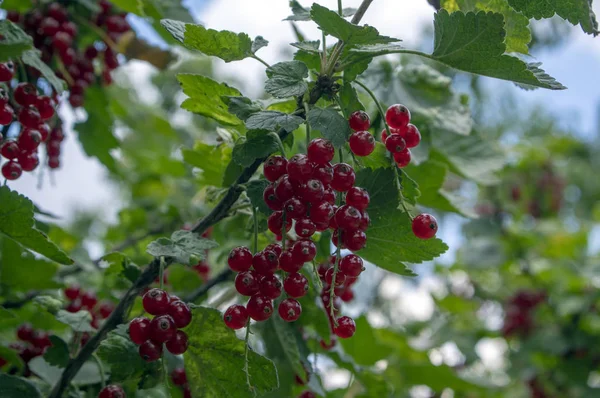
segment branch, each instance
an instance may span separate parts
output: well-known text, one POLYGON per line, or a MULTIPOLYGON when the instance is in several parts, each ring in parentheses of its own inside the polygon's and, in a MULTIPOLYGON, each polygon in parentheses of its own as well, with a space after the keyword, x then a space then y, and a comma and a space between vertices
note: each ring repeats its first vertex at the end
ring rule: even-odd
POLYGON ((6 309, 18 309, 25 305, 26 304, 39 294, 39 292, 37 291, 29 291, 23 298, 16 300, 8 300, 0 304, 0 307, 2 307, 6 309))

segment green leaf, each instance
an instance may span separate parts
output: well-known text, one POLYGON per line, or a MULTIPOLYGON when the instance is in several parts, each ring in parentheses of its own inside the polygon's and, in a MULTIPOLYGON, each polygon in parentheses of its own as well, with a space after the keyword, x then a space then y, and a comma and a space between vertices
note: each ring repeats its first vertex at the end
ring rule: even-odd
POLYGON ((252 43, 251 50, 252 53, 255 53, 260 49, 269 45, 269 41, 265 39, 261 36, 257 36, 252 43))
MULTIPOLYGON (((51 365, 42 357, 36 357, 29 362, 28 364, 32 372, 38 376, 48 384, 53 385, 59 380, 63 372, 63 369, 51 365)), ((81 386, 95 384, 99 384, 102 379, 97 364, 93 361, 89 361, 84 363, 80 370, 72 380, 72 384, 76 386, 81 386)))
POLYGON ((399 195, 397 187, 394 182, 395 174, 391 168, 381 168, 376 170, 364 169, 357 173, 356 185, 366 189, 370 195, 370 201, 368 212, 371 219, 371 224, 367 232, 367 246, 358 253, 365 259, 382 268, 401 275, 414 276, 414 273, 401 262, 419 263, 432 260, 442 254, 448 249, 447 245, 437 238, 422 240, 415 237, 412 231, 410 217, 399 209, 399 195))
POLYGON ((391 354, 390 347, 379 342, 375 335, 371 326, 365 316, 361 316, 355 320, 356 326, 356 331, 352 339, 340 339, 339 341, 344 349, 344 352, 350 356, 356 364, 367 366, 373 365, 378 361, 386 358, 391 354))
POLYGON ((341 105, 342 105, 343 114, 349 115, 354 112, 358 110, 365 110, 365 108, 358 98, 356 90, 349 82, 345 82, 340 89, 338 93, 341 105))
MULTIPOLYGON (((7 363, 3 366, 6 370, 13 366, 16 367, 20 372, 24 366, 23 360, 15 350, 3 345, 0 345, 0 357, 4 359, 7 363)), ((4 316, 4 313, 1 313, 0 315, 4 316)), ((0 318, 4 320, 7 318, 0 318)), ((0 386, 0 392, 1 390, 1 384, 0 386)))
POLYGON ((388 157, 389 152, 387 150, 384 144, 380 142, 376 142, 374 151, 369 155, 365 157, 359 157, 360 161, 364 167, 374 169, 391 167, 392 161, 390 157, 388 157))
POLYGON ((177 264, 170 266, 169 269, 168 280, 174 292, 190 292, 195 289, 199 287, 203 282, 198 272, 190 267, 185 266, 177 264))
POLYGON ((108 269, 106 270, 106 274, 114 273, 122 276, 132 282, 135 282, 141 273, 140 268, 133 264, 129 258, 122 253, 118 252, 111 252, 100 259, 108 264, 108 269))
POLYGON ((68 347, 64 340, 54 335, 50 335, 50 339, 53 345, 48 348, 44 354, 44 359, 51 365, 56 366, 62 368, 66 367, 70 359, 68 347))
POLYGON ((252 41, 246 33, 235 33, 227 30, 219 31, 211 29, 207 29, 200 25, 190 24, 179 21, 165 19, 160 22, 174 38, 182 43, 187 47, 191 49, 197 50, 207 55, 219 57, 226 62, 241 60, 252 55, 252 41))
POLYGON ((0 37, 3 37, 0 41, 0 62, 5 62, 20 57, 24 52, 33 48, 33 39, 18 26, 7 20, 2 20, 0 23, 0 37))
POLYGON ((262 179, 257 180, 252 180, 246 184, 246 193, 253 207, 258 208, 259 211, 267 215, 269 215, 273 212, 266 204, 263 199, 263 192, 270 183, 266 180, 262 179))
POLYGON ((313 54, 320 54, 320 40, 316 40, 314 41, 304 41, 300 42, 290 43, 290 45, 306 52, 313 54))
POLYGON ((335 110, 330 108, 321 108, 315 107, 308 112, 307 121, 313 130, 320 131, 324 138, 329 139, 335 148, 339 148, 345 144, 351 132, 348 122, 342 115, 335 110))
POLYGON ((305 121, 301 117, 277 111, 262 111, 251 115, 246 121, 246 127, 251 130, 259 130, 276 131, 280 128, 282 128, 289 132, 296 130, 305 121))
POLYGON ((523 0, 508 0, 508 3, 516 10, 521 12, 530 18, 540 19, 545 18, 550 18, 556 14, 574 25, 580 24, 584 32, 595 36, 599 34, 596 18, 592 8, 592 0, 551 0, 545 1, 523 0))
POLYGON ((504 27, 504 17, 500 13, 472 12, 465 13, 458 11, 451 14, 443 9, 435 13, 434 22, 435 33, 434 48, 431 58, 459 70, 510 81, 531 87, 538 87, 556 90, 561 90, 566 88, 539 68, 539 63, 527 63, 517 58, 505 54, 506 48, 504 41, 506 34, 504 27))
POLYGON ((56 320, 70 326, 75 332, 94 332, 95 330, 91 325, 92 317, 89 311, 85 310, 81 310, 75 313, 73 313, 63 310, 59 310, 56 316, 56 320))
POLYGON ((237 141, 232 153, 232 160, 243 167, 248 167, 257 159, 263 158, 278 150, 279 148, 278 140, 270 133, 263 130, 249 130, 246 135, 246 137, 242 137, 237 141))
POLYGON ((516 52, 524 54, 529 54, 528 44, 531 42, 532 37, 529 28, 529 18, 521 13, 516 11, 509 5, 507 0, 444 0, 441 6, 451 12, 460 10, 465 12, 470 11, 488 11, 500 13, 504 16, 506 35, 505 40, 506 48, 506 52, 516 52))
POLYGON ((230 184, 224 184, 224 177, 227 173, 226 166, 230 163, 232 151, 231 148, 225 145, 215 146, 205 144, 201 142, 197 142, 192 149, 183 149, 182 154, 185 162, 204 171, 200 178, 201 182, 206 185, 218 186, 226 186, 230 184))
POLYGON ((73 260, 68 257, 64 252, 48 239, 44 233, 35 228, 33 204, 28 198, 14 191, 11 191, 7 185, 0 187, 0 202, 2 205, 0 208, 0 232, 25 247, 38 253, 43 255, 52 260, 62 264, 72 264, 73 260))
POLYGON ((41 393, 35 385, 26 379, 15 376, 12 376, 4 373, 0 373, 0 397, 5 398, 33 398, 42 397, 41 393))
POLYGON ((1 7, 6 10, 13 10, 22 13, 29 11, 32 7, 32 0, 5 0, 2 2, 0 2, 1 7))
POLYGON ((287 17, 283 20, 294 21, 309 21, 311 18, 309 9, 304 8, 297 0, 293 0, 289 2, 293 15, 287 17))
MULTIPOLYGON (((275 359, 278 362, 284 362, 286 367, 290 368, 303 382, 307 382, 307 374, 304 366, 308 365, 307 359, 301 355, 299 344, 305 345, 301 335, 293 324, 288 323, 284 321, 278 316, 273 316, 265 323, 265 328, 271 330, 272 334, 265 336, 265 340, 269 340, 269 344, 271 344, 271 351, 279 358, 275 359)), ((304 351, 308 352, 308 348, 304 347, 304 351)))
POLYGON ((346 47, 350 47, 362 44, 371 44, 397 42, 399 39, 379 35, 377 29, 368 25, 360 26, 350 23, 333 11, 314 3, 311 9, 311 15, 312 19, 321 29, 325 33, 344 41, 346 47))
POLYGON ((223 96, 242 96, 238 90, 223 83, 219 83, 205 76, 193 74, 178 74, 177 77, 185 94, 190 97, 183 102, 181 106, 184 109, 213 119, 223 124, 236 126, 240 124, 240 120, 229 113, 227 104, 222 99, 223 96))
POLYGON ((244 97, 226 96, 221 99, 228 105, 229 113, 233 114, 239 118, 240 120, 245 121, 253 114, 258 112, 262 110, 262 107, 258 104, 253 102, 248 98, 244 97))
POLYGON ((217 242, 203 238, 198 234, 190 231, 178 230, 173 233, 170 239, 166 238, 160 238, 148 244, 146 252, 155 257, 173 257, 177 263, 188 265, 193 265, 197 262, 197 258, 205 259, 207 250, 212 249, 218 246, 217 242), (192 264, 191 261, 192 256, 196 256, 196 261, 192 264))
POLYGON ((266 72, 268 79, 265 84, 265 91, 277 98, 284 98, 303 95, 308 90, 308 84, 305 80, 308 76, 308 68, 303 62, 297 61, 290 61, 288 62, 281 62, 267 68, 266 72))
MULTIPOLYGON (((189 347, 184 357, 185 365, 192 396, 212 398, 225 397, 254 397, 246 381, 246 375, 244 371, 245 357, 245 343, 237 338, 234 331, 226 327, 222 319, 222 315, 219 311, 204 307, 195 307, 193 311, 192 323, 187 327, 186 332, 189 337, 189 347)), ((260 395, 278 388, 278 380, 276 368, 271 361, 250 349, 248 353, 248 364, 250 384, 260 395)))
MULTIPOLYGON (((55 315, 64 307, 64 303, 60 300, 54 297, 45 295, 39 295, 33 298, 33 302, 40 306, 51 314, 55 315)), ((28 271, 31 268, 27 267, 28 271)))
POLYGON ((21 57, 23 63, 32 67, 38 70, 45 79, 52 85, 56 92, 60 94, 64 91, 64 84, 63 80, 59 79, 54 72, 46 63, 42 61, 41 57, 41 53, 38 49, 33 49, 24 52, 21 57))
MULTIPOLYGON (((9 239, 2 239, 2 260, 0 263, 0 283, 15 292, 26 292, 30 290, 45 289, 54 289, 62 286, 54 280, 59 267, 58 264, 40 259, 34 257, 31 253, 22 250, 21 246, 14 241, 9 239)), ((8 187, 1 187, 0 194, 2 189, 8 187)), ((0 224, 0 228, 5 225, 0 224)), ((0 202, 1 203, 6 204, 6 202, 0 202)))

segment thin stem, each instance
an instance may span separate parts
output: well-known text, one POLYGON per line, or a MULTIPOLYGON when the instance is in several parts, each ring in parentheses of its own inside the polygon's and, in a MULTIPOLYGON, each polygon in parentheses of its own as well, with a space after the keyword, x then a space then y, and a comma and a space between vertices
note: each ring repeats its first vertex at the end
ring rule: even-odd
POLYGON ((249 348, 250 323, 250 318, 249 318, 246 325, 245 342, 245 358, 244 371, 246 375, 246 378, 247 384, 250 390, 255 394, 254 388, 251 383, 249 371, 249 362, 248 358, 249 348))
MULTIPOLYGON (((393 159, 392 157, 392 167, 394 171, 395 175, 395 180, 397 184, 398 192, 399 192, 401 205, 403 209, 407 214, 411 220, 412 222, 413 217, 406 205, 405 200, 403 193, 403 187, 401 179, 401 177, 398 172, 398 168, 393 159)), ((403 173, 403 170, 399 172, 403 173)))
POLYGON ((253 205, 252 210, 253 219, 254 227, 253 248, 253 254, 256 254, 258 251, 258 227, 257 212, 255 207, 253 205))
POLYGON ((163 351, 161 360, 162 364, 162 368, 165 386, 166 386, 167 390, 170 388, 169 382, 169 378, 168 373, 167 366, 165 358, 165 352, 163 351))
MULTIPOLYGON (((307 150, 310 143, 311 131, 309 123, 307 121, 306 126, 306 146, 307 150)), ((309 109, 308 103, 304 102, 304 107, 306 114, 307 115, 308 115, 309 109)))
POLYGON ((313 259, 312 263, 313 267, 313 271, 315 276, 317 287, 320 289, 318 290, 322 290, 323 285, 318 271, 318 267, 315 260, 313 259))
POLYGON ((286 223, 286 209, 287 208, 283 207, 282 220, 282 250, 285 251, 286 249, 287 232, 286 223))
POLYGON ((161 289, 162 291, 164 287, 164 274, 165 262, 164 257, 161 256, 160 259, 159 279, 160 290, 161 289))
POLYGON ((101 380, 101 388, 104 388, 106 384, 105 377, 105 375, 102 363, 100 359, 98 358, 96 354, 92 354, 92 357, 96 363, 100 374, 101 380))
POLYGON ((341 17, 343 14, 342 0, 338 0, 338 13, 341 17))
POLYGON ((343 149, 341 148, 340 147, 338 152, 339 156, 339 163, 344 163, 343 149))
POLYGON ((268 68, 270 68, 270 65, 265 61, 261 58, 255 54, 254 54, 250 57, 260 62, 268 68))
POLYGON ((321 58, 321 73, 323 73, 325 68, 327 67, 327 52, 326 35, 324 31, 322 33, 322 49, 323 47, 321 58))
POLYGON ((385 113, 383 109, 383 108, 375 95, 372 90, 371 90, 363 83, 355 79, 354 83, 355 83, 364 89, 371 97, 375 103, 377 107, 383 121, 388 136, 391 135, 391 132, 388 124, 385 118, 385 113))
POLYGON ((342 231, 341 227, 338 231, 338 240, 336 252, 336 260, 334 266, 334 270, 332 278, 332 282, 329 288, 330 290, 330 298, 329 302, 330 308, 330 314, 332 321, 333 319, 334 326, 337 326, 338 324, 335 314, 334 302, 335 296, 335 286, 336 278, 339 268, 339 264, 341 257, 342 235, 342 231))
POLYGON ((283 143, 280 137, 277 133, 273 132, 269 133, 269 135, 273 137, 277 143, 282 156, 282 157, 286 158, 285 148, 283 145, 283 143))

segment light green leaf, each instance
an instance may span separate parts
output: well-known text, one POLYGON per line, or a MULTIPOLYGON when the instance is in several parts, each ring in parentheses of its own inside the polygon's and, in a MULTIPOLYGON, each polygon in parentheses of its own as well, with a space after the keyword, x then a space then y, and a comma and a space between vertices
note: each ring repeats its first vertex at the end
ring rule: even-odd
POLYGON ((215 120, 226 125, 238 125, 241 123, 239 119, 229 113, 227 105, 222 98, 224 96, 242 96, 238 90, 223 83, 219 83, 205 76, 193 74, 179 74, 177 77, 185 94, 191 97, 184 101, 181 107, 187 110, 215 120))
POLYGON ((59 310, 56 316, 56 320, 63 323, 68 325, 76 332, 94 332, 95 330, 91 325, 92 318, 90 312, 86 310, 81 310, 75 313, 73 313, 63 310, 59 310))
POLYGON ((339 341, 344 349, 344 352, 350 356, 357 365, 373 366, 377 361, 387 358, 392 353, 389 347, 379 342, 375 335, 371 326, 364 315, 355 319, 356 327, 356 331, 352 339, 340 339, 339 341))
POLYGON ((253 207, 258 208, 259 211, 269 216, 273 211, 268 207, 263 199, 263 193, 266 188, 270 183, 267 180, 261 179, 257 180, 253 180, 246 184, 246 193, 253 207))
POLYGON ((232 160, 243 167, 248 167, 257 159, 266 157, 279 149, 278 140, 270 133, 263 130, 249 130, 246 135, 246 137, 242 137, 237 141, 232 153, 232 160))
MULTIPOLYGON (((307 381, 307 374, 304 366, 308 366, 308 362, 306 358, 301 355, 300 344, 305 345, 304 341, 295 326, 282 320, 281 317, 276 315, 271 317, 266 323, 265 328, 269 329, 273 332, 264 337, 271 345, 271 352, 279 358, 272 358, 278 362, 284 362, 286 367, 290 368, 299 378, 305 382, 307 381)), ((302 347, 307 351, 307 347, 302 347)))
POLYGON ((262 107, 258 104, 253 102, 248 98, 244 97, 226 96, 221 98, 228 106, 229 113, 233 114, 243 121, 247 120, 249 116, 262 110, 262 107))
POLYGON ((4 398, 33 398, 42 397, 41 393, 35 385, 26 379, 15 376, 12 376, 4 373, 0 373, 0 396, 4 398))
POLYGON ((41 53, 38 49, 33 49, 24 52, 21 57, 23 63, 32 67, 38 70, 41 74, 53 87, 57 93, 62 93, 64 90, 64 83, 46 63, 42 61, 41 57, 41 53))
POLYGON ((7 20, 2 20, 0 23, 0 37, 3 37, 0 41, 0 62, 5 62, 11 60, 15 60, 23 54, 24 52, 33 48, 33 39, 28 35, 18 26, 7 20))
POLYGON ((61 264, 72 264, 73 260, 68 257, 65 253, 52 242, 48 238, 44 233, 35 228, 33 204, 28 198, 14 191, 11 191, 7 185, 0 187, 0 202, 2 205, 0 208, 0 232, 25 247, 61 264))
MULTIPOLYGON (((185 365, 192 396, 211 398, 230 397, 252 397, 253 393, 248 387, 244 370, 245 358, 245 346, 242 340, 237 339, 234 331, 226 327, 222 319, 222 315, 218 310, 202 307, 196 307, 193 311, 192 323, 187 327, 186 332, 189 337, 189 347, 184 357, 185 365)), ((278 388, 277 370, 271 361, 250 349, 248 356, 248 368, 250 382, 256 393, 263 394, 278 388)))
POLYGON ((380 142, 376 142, 375 148, 373 152, 369 155, 365 157, 361 157, 360 161, 364 167, 374 169, 391 167, 392 161, 390 157, 388 157, 389 153, 386 148, 384 144, 380 142))
POLYGON ((50 339, 53 345, 48 348, 44 354, 44 359, 51 365, 56 366, 62 368, 66 367, 70 359, 68 347, 64 340, 57 336, 51 334, 50 339))
POLYGON ((365 110, 365 108, 358 98, 356 90, 349 82, 345 82, 340 89, 338 93, 340 101, 344 114, 349 115, 354 112, 358 110, 365 110))
POLYGON ((33 302, 40 306, 51 314, 56 315, 64 306, 64 302, 54 297, 45 295, 39 295, 33 298, 33 302))
POLYGON ((4 0, 4 1, 0 3, 1 7, 6 10, 12 10, 17 11, 21 13, 28 11, 32 8, 32 0, 4 0))
MULTIPOLYGON (((30 370, 48 384, 53 385, 59 380, 63 372, 63 369, 51 365, 42 357, 36 357, 28 363, 30 370)), ((102 379, 97 364, 93 361, 89 361, 84 363, 80 370, 72 380, 72 384, 76 386, 81 386, 95 384, 99 384, 102 379)))
POLYGON ((52 289, 62 286, 54 280, 59 267, 56 263, 43 260, 36 258, 29 252, 22 250, 21 246, 14 241, 9 239, 2 239, 2 260, 0 263, 0 283, 15 292, 25 292, 38 289, 52 289))
POLYGON ((508 0, 509 4, 516 10, 521 12, 528 17, 537 19, 550 18, 556 14, 574 25, 580 24, 584 32, 595 36, 599 34, 596 18, 592 8, 592 0, 549 0, 545 1, 525 0, 508 0))
POLYGON ((105 261, 109 265, 104 274, 117 274, 122 276, 132 282, 135 282, 141 273, 140 268, 135 265, 131 263, 131 261, 127 256, 122 253, 118 252, 115 252, 104 255, 100 260, 105 261))
POLYGON ((277 98, 284 98, 303 95, 308 90, 308 84, 305 80, 308 76, 308 69, 306 65, 299 61, 290 61, 288 62, 281 62, 273 65, 266 69, 268 79, 265 84, 265 91, 277 98))
POLYGON ((146 252, 155 257, 173 257, 177 263, 187 265, 193 265, 197 262, 197 258, 205 259, 207 250, 212 249, 218 246, 216 242, 209 239, 202 238, 199 234, 190 231, 178 230, 173 233, 170 239, 166 238, 160 238, 148 244, 146 252), (196 256, 196 261, 192 264, 191 261, 192 256, 196 256))
POLYGON ((345 144, 351 132, 348 122, 342 115, 335 110, 330 108, 320 108, 316 107, 308 111, 307 120, 312 129, 321 132, 322 136, 330 141, 335 148, 339 148, 345 144))
POLYGON ((184 160, 187 163, 202 170, 203 172, 200 178, 201 182, 206 185, 217 186, 222 186, 224 177, 226 173, 226 168, 231 160, 232 149, 226 145, 214 146, 202 143, 197 141, 193 149, 183 149, 182 152, 184 160))
POLYGON ((296 130, 305 121, 301 117, 277 111, 262 111, 251 115, 246 121, 246 127, 251 130, 253 129, 258 130, 276 131, 280 128, 282 128, 289 132, 296 130))

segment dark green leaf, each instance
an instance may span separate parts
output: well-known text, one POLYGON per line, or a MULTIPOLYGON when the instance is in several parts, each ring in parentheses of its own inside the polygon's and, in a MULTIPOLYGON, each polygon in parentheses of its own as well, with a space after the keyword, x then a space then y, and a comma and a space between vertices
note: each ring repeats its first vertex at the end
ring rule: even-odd
POLYGON ((246 127, 251 130, 253 129, 258 130, 276 131, 280 128, 282 128, 289 132, 296 130, 305 121, 301 117, 277 111, 261 111, 250 116, 246 121, 246 127))
POLYGON ((311 18, 309 10, 303 7, 297 0, 292 0, 289 2, 293 15, 287 17, 283 20, 294 21, 309 21, 311 18))
POLYGON ((197 262, 197 258, 205 259, 207 250, 217 247, 217 243, 211 240, 203 238, 198 234, 190 231, 178 230, 173 233, 170 239, 166 238, 160 238, 150 243, 147 247, 146 252, 155 257, 173 257, 177 263, 187 265, 193 265, 197 262), (196 257, 196 261, 192 264, 191 261, 192 256, 196 257))
POLYGON ((43 255, 52 260, 62 264, 72 264, 73 260, 68 257, 64 252, 48 239, 48 237, 34 226, 34 215, 32 202, 24 196, 14 191, 11 191, 7 185, 0 187, 0 202, 2 205, 0 208, 0 232, 10 238, 19 243, 25 247, 43 255))
MULTIPOLYGON (((245 346, 242 340, 237 339, 234 331, 226 327, 222 319, 222 315, 218 310, 202 307, 195 307, 193 311, 192 323, 187 327, 186 332, 189 337, 189 347, 184 357, 185 365, 192 396, 205 397, 252 397, 253 395, 248 386, 244 370, 245 358, 245 346)), ((270 360, 250 350, 248 354, 248 365, 250 382, 254 390, 260 394, 276 389, 278 385, 278 380, 276 368, 270 360)))
POLYGON ((226 186, 230 184, 224 184, 224 177, 229 169, 227 166, 231 160, 232 149, 226 145, 214 146, 202 143, 197 141, 193 149, 183 149, 182 152, 184 160, 187 163, 202 170, 202 174, 200 178, 201 182, 206 185, 217 186, 226 186))
POLYGON ((260 179, 258 180, 253 180, 246 184, 246 193, 251 202, 252 206, 259 209, 259 211, 269 216, 273 211, 268 207, 263 199, 263 192, 270 183, 266 180, 260 179))
MULTIPOLYGON (((2 239, 2 260, 0 263, 0 279, 3 285, 9 287, 12 291, 19 292, 24 292, 35 289, 52 289, 62 286, 54 280, 59 267, 56 263, 43 260, 35 257, 29 252, 22 250, 21 246, 14 241, 9 239, 2 239)), ((8 188, 3 186, 0 190, 6 188, 8 188)))
MULTIPOLYGON (((42 357, 36 357, 30 361, 28 365, 32 372, 38 376, 48 384, 53 385, 60 379, 63 369, 51 365, 42 357)), ((72 384, 76 386, 81 386, 100 383, 102 379, 97 364, 93 361, 89 361, 84 363, 80 370, 72 380, 72 384)))
POLYGON ((329 108, 320 108, 316 107, 308 111, 307 120, 312 129, 321 132, 324 138, 328 139, 333 144, 335 148, 339 148, 345 144, 351 132, 348 122, 340 113, 333 109, 329 108))
POLYGON ((70 359, 68 347, 64 340, 55 335, 51 335, 50 339, 53 345, 48 348, 44 354, 44 359, 51 365, 56 366, 62 368, 66 367, 70 359))
MULTIPOLYGON (((17 368, 19 371, 23 369, 24 365, 23 360, 15 350, 3 345, 0 345, 0 357, 4 359, 7 363, 3 366, 6 370, 13 366, 17 368)), ((0 310, 0 315, 4 316, 3 310, 0 310)), ((7 320, 4 317, 0 319, 7 320)), ((0 386, 0 392, 1 390, 1 384, 0 386)))
POLYGON ((249 116, 262 110, 262 108, 259 104, 253 103, 250 99, 245 97, 226 96, 222 98, 224 102, 228 105, 228 109, 229 113, 233 114, 243 121, 247 120, 249 116))
POLYGON ((271 133, 261 130, 249 130, 246 135, 237 141, 232 153, 232 160, 244 167, 248 167, 257 159, 263 158, 278 150, 279 147, 277 138, 271 133))
POLYGON ((5 398, 33 398, 42 397, 41 393, 35 385, 26 379, 15 376, 12 376, 4 373, 0 373, 0 397, 5 398))
POLYGON ((508 2, 514 9, 523 13, 528 17, 537 19, 550 18, 556 14, 575 25, 580 24, 584 32, 596 36, 599 32, 595 14, 592 8, 592 0, 555 0, 545 1, 523 0, 508 0, 508 2))
POLYGON ((277 347, 275 351, 280 358, 279 362, 283 361, 300 379, 306 382, 308 376, 304 367, 308 365, 307 359, 301 355, 299 344, 305 344, 301 336, 295 326, 282 320, 280 316, 272 316, 265 326, 273 331, 271 343, 277 347))
POLYGON ((356 90, 349 82, 345 82, 340 89, 338 93, 341 105, 343 110, 343 114, 349 115, 354 112, 358 110, 365 110, 365 108, 358 98, 356 90))
POLYGON ((94 332, 95 330, 91 325, 92 317, 89 311, 85 310, 81 310, 75 313, 73 313, 63 310, 59 310, 56 316, 56 320, 63 323, 68 325, 76 332, 94 332))
POLYGON ((174 292, 190 292, 195 289, 199 287, 203 282, 198 272, 190 267, 185 266, 177 264, 175 264, 169 267, 168 281, 174 292))
POLYGON ((308 69, 306 65, 299 61, 290 61, 288 62, 281 62, 267 68, 266 71, 268 78, 265 85, 265 91, 277 98, 284 98, 303 95, 308 90, 308 84, 304 79, 308 77, 308 69))
POLYGON ((213 119, 225 125, 240 125, 240 120, 229 113, 227 105, 222 98, 224 96, 242 96, 238 90, 223 83, 219 83, 205 76, 193 74, 179 74, 177 77, 185 94, 191 97, 184 101, 181 107, 187 110, 213 119))
POLYGON ((260 49, 267 46, 269 42, 261 36, 257 36, 252 43, 251 50, 252 53, 255 53, 260 49))
POLYGON ((64 82, 56 76, 55 72, 41 59, 41 51, 34 49, 32 50, 26 51, 22 54, 21 59, 23 63, 32 67, 38 70, 41 74, 53 87, 57 93, 62 93, 64 89, 64 82))
POLYGON ((356 332, 352 339, 341 339, 339 340, 346 354, 350 355, 356 364, 368 366, 374 365, 378 361, 387 358, 391 353, 389 347, 379 342, 375 335, 371 326, 364 315, 355 319, 356 327, 356 332))
POLYGON ((290 45, 299 49, 305 51, 309 53, 318 54, 320 53, 320 40, 315 40, 317 41, 306 41, 291 43, 290 45))
POLYGON ((131 261, 127 256, 122 253, 118 252, 114 252, 103 256, 101 260, 109 264, 106 274, 115 273, 120 275, 124 277, 133 283, 135 282, 141 273, 140 268, 135 265, 131 263, 131 261))
POLYGON ((23 54, 24 52, 33 48, 33 39, 28 35, 18 26, 7 20, 2 20, 0 23, 0 37, 3 37, 0 41, 0 62, 5 62, 11 60, 15 60, 23 54))

